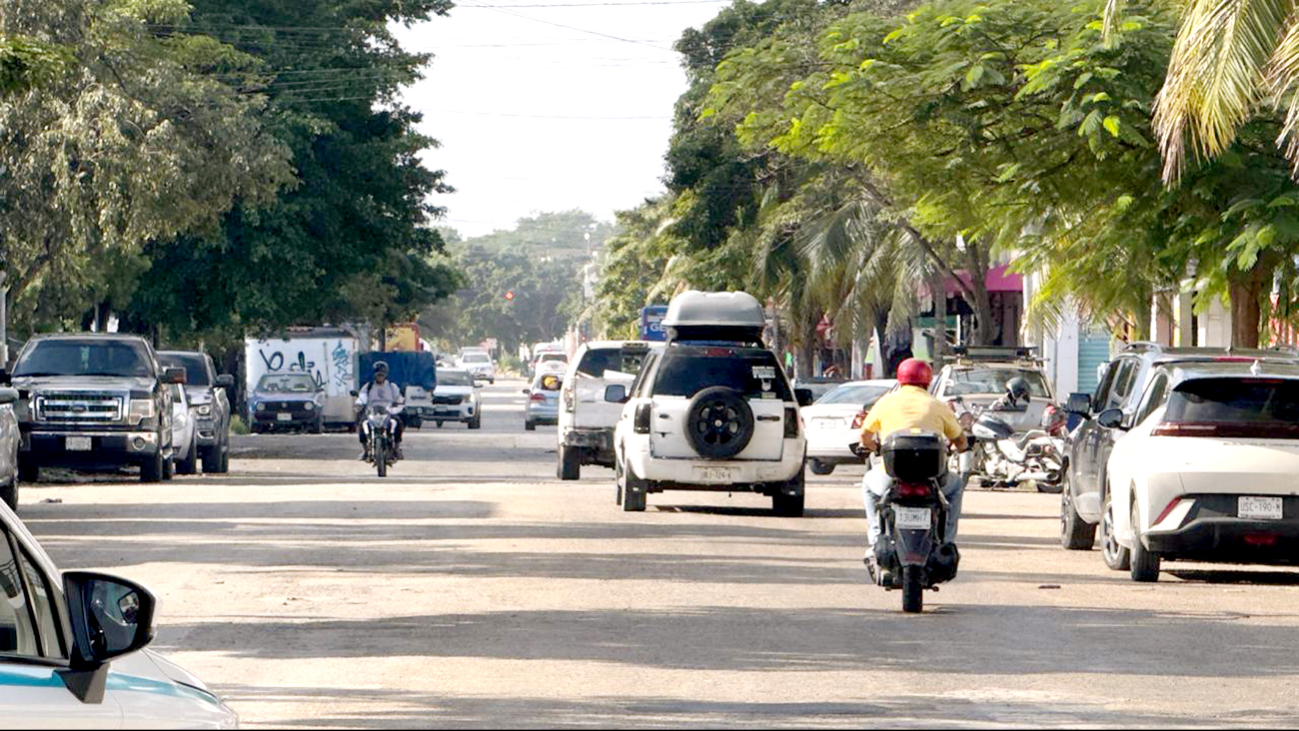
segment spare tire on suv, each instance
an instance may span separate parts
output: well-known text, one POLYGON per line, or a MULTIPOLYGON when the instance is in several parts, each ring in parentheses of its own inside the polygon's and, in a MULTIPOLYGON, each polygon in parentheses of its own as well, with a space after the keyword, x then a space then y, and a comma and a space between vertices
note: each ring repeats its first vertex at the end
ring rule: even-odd
POLYGON ((736 456, 748 446, 754 435, 755 424, 753 411, 742 394, 732 388, 719 386, 704 389, 694 396, 686 412, 685 428, 687 440, 699 455, 707 459, 728 459, 736 456))

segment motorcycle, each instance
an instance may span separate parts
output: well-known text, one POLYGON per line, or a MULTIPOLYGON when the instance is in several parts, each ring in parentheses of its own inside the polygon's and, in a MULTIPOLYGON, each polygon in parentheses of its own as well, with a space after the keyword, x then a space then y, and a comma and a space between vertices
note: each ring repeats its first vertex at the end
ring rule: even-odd
POLYGON ((959 409, 958 418, 971 440, 971 450, 960 457, 958 471, 967 480, 977 475, 999 486, 1013 486, 1031 479, 1040 492, 1057 493, 1061 490, 1063 477, 1065 422, 1063 413, 1053 407, 1048 407, 1043 418, 1042 428, 1019 433, 1006 421, 995 416, 998 412, 1012 410, 995 404, 987 409, 966 406, 958 397, 953 404, 959 409))
POLYGON ((386 477, 388 468, 396 463, 396 418, 401 410, 400 406, 390 408, 383 405, 368 405, 360 425, 368 446, 367 461, 375 466, 379 477, 386 477))
POLYGON ((946 474, 947 445, 940 435, 926 432, 910 432, 889 435, 879 450, 886 470, 894 482, 878 504, 880 535, 875 547, 875 559, 880 570, 890 572, 894 580, 885 590, 901 589, 902 608, 905 613, 920 613, 923 609, 923 592, 955 578, 960 558, 956 545, 946 540, 945 534, 950 506, 941 490, 942 477, 946 474))

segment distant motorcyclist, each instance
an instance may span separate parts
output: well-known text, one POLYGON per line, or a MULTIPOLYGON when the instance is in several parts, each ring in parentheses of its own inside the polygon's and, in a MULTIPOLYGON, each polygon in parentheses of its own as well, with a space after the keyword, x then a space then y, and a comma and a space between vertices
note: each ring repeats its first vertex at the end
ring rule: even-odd
MULTIPOLYGON (((909 357, 898 366, 897 377, 900 387, 878 400, 864 419, 859 443, 866 450, 875 452, 886 438, 894 432, 916 428, 943 435, 956 450, 964 451, 969 443, 952 409, 927 391, 933 375, 932 368, 926 362, 909 357)), ((892 584, 892 577, 885 575, 877 565, 874 549, 880 534, 877 504, 894 483, 881 464, 868 471, 862 482, 863 498, 868 525, 869 548, 864 559, 873 581, 886 586, 892 584)), ((964 483, 958 474, 948 472, 943 478, 941 489, 949 504, 945 540, 955 542, 964 483)))
MULTIPOLYGON (((374 373, 372 381, 364 385, 358 392, 356 403, 357 407, 358 435, 363 448, 360 459, 367 462, 370 458, 369 444, 363 431, 360 427, 360 423, 363 419, 367 406, 384 406, 390 411, 404 404, 404 398, 399 386, 388 379, 389 367, 385 361, 377 361, 374 366, 374 373)), ((395 458, 404 459, 401 445, 404 428, 402 420, 393 416, 394 426, 395 458)))
POLYGON ((1016 376, 1007 382, 1005 394, 1000 397, 989 407, 991 411, 1026 411, 1031 401, 1031 388, 1028 380, 1020 376, 1016 376))

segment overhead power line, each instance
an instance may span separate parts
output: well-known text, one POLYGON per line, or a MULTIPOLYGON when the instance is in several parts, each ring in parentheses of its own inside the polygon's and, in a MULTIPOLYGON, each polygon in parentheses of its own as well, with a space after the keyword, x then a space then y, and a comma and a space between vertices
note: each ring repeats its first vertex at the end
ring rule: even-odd
POLYGON ((566 29, 614 40, 653 48, 671 53, 676 53, 672 49, 633 39, 625 38, 601 32, 540 19, 517 13, 497 7, 461 0, 462 4, 466 7, 476 7, 490 10, 533 22, 566 29))

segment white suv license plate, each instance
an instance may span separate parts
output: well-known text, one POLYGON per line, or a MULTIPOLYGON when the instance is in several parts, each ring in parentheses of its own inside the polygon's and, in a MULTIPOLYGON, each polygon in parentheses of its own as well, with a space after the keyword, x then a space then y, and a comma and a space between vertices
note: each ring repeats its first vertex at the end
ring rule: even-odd
POLYGON ((1268 497, 1240 496, 1238 500, 1238 517, 1242 519, 1254 519, 1279 520, 1283 518, 1282 498, 1278 497, 1268 497))
POLYGON ((734 471, 732 468, 720 467, 696 467, 694 471, 696 478, 704 482, 717 483, 725 483, 734 481, 734 471))
POLYGON ((894 506, 895 526, 900 529, 918 530, 929 529, 932 525, 931 512, 930 508, 918 508, 894 506))
POLYGON ((92 437, 65 437, 65 449, 68 451, 90 451, 92 448, 92 437))

